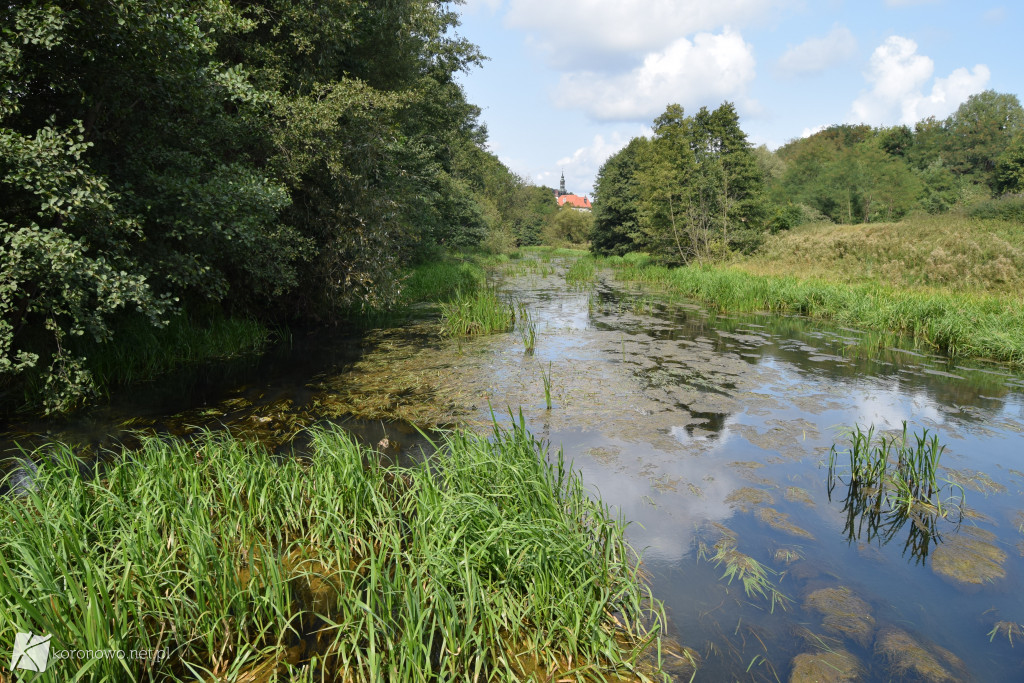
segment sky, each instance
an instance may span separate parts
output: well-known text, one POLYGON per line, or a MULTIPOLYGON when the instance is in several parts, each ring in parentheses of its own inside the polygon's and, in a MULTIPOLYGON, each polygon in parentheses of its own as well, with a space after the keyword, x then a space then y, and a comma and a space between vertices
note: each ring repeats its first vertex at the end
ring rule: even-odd
POLYGON ((1024 3, 1016 0, 714 0, 469 0, 460 8, 462 24, 456 32, 477 45, 489 60, 459 78, 470 102, 480 106, 489 132, 489 147, 510 169, 537 184, 556 187, 564 169, 568 191, 590 195, 601 163, 636 136, 649 134, 651 122, 671 103, 680 103, 688 114, 729 101, 735 105, 750 142, 774 148, 831 124, 864 122, 878 127, 913 123, 929 116, 946 117, 972 94, 988 89, 1024 97, 1024 77, 1020 44, 1024 20, 1024 3))

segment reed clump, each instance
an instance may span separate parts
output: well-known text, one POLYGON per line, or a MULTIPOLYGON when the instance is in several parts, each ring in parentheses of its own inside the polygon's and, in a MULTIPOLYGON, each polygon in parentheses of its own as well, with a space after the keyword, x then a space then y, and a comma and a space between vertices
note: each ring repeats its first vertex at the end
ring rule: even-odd
POLYGON ((574 290, 583 290, 588 288, 596 282, 596 261, 593 257, 588 256, 576 259, 570 266, 565 276, 568 287, 574 290))
POLYGON ((514 325, 515 315, 512 303, 502 298, 497 287, 492 285, 486 285, 469 292, 458 292, 451 300, 441 303, 441 330, 443 335, 451 337, 459 337, 491 334, 510 331, 514 325))
POLYGON ((929 435, 928 429, 909 435, 906 420, 900 434, 876 436, 873 425, 866 430, 857 425, 848 433, 849 445, 845 451, 840 451, 835 444, 830 450, 828 467, 830 492, 835 481, 845 476, 847 485, 878 498, 879 508, 908 512, 913 510, 930 511, 939 516, 945 516, 951 507, 942 496, 944 489, 960 489, 960 504, 952 508, 958 510, 962 507, 963 487, 939 480, 939 463, 945 448, 936 434, 929 435), (848 465, 841 462, 844 455, 848 465))
POLYGON ((153 659, 50 660, 59 680, 178 680, 517 681, 535 675, 544 679, 605 679, 620 675, 639 676, 637 660, 646 647, 659 647, 662 613, 640 580, 637 559, 623 538, 624 525, 586 492, 577 472, 565 466, 560 451, 549 465, 546 450, 519 422, 486 438, 466 432, 447 432, 423 465, 409 469, 388 467, 337 427, 311 432, 308 457, 277 459, 259 446, 208 433, 193 441, 151 438, 136 451, 121 453, 94 477, 86 477, 71 448, 56 446, 47 451, 28 490, 0 499, 0 639, 9 652, 16 631, 52 635, 51 649, 146 651, 166 653, 153 659))
POLYGON ((533 355, 535 350, 537 324, 525 303, 519 302, 517 306, 516 326, 519 332, 520 338, 523 343, 526 355, 533 355))

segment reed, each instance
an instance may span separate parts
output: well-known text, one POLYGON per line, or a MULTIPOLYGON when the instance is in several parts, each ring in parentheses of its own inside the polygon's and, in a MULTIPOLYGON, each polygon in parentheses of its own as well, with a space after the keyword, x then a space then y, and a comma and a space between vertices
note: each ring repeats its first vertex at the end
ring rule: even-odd
POLYGON ((593 257, 585 256, 574 261, 569 268, 565 276, 568 287, 575 290, 583 290, 593 285, 596 281, 596 261, 593 257))
POLYGON ((842 452, 834 444, 830 451, 828 464, 830 485, 834 479, 844 474, 848 477, 850 486, 869 489, 885 497, 890 508, 910 509, 917 505, 931 506, 942 516, 944 504, 941 494, 943 483, 939 479, 939 462, 946 447, 940 443, 938 436, 925 429, 919 434, 908 435, 907 422, 903 421, 901 434, 895 435, 883 434, 876 439, 874 425, 865 430, 858 425, 848 432, 849 446, 842 452), (839 459, 845 455, 848 461, 845 472, 839 459))
POLYGON ((547 372, 542 372, 542 377, 546 406, 547 411, 552 409, 552 385, 551 362, 549 361, 547 372))
POLYGON ((516 325, 527 355, 533 355, 535 349, 536 337, 536 323, 529 311, 525 303, 519 302, 517 306, 516 325))
POLYGON ((640 579, 637 558, 623 538, 624 525, 586 491, 578 473, 566 466, 560 451, 549 461, 545 446, 529 434, 521 420, 506 429, 495 426, 491 439, 465 432, 444 433, 423 465, 408 469, 381 466, 376 455, 334 426, 312 432, 307 457, 277 459, 261 447, 208 433, 192 441, 151 438, 136 451, 115 454, 95 477, 86 477, 72 449, 58 445, 36 455, 42 462, 29 489, 0 499, 0 648, 9 653, 16 631, 51 634, 51 648, 165 652, 160 659, 51 660, 51 675, 60 680, 185 680, 514 681, 529 679, 606 679, 639 674, 638 658, 648 647, 659 648, 663 614, 640 579))
POLYGON ((459 337, 490 334, 509 331, 513 328, 515 317, 513 305, 501 297, 496 286, 486 285, 471 292, 459 292, 452 300, 441 303, 441 330, 443 335, 451 337, 459 337))

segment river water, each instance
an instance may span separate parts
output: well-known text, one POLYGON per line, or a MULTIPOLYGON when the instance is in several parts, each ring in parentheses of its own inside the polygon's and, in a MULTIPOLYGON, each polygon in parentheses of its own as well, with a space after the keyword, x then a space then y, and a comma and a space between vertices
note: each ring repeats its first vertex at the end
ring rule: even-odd
POLYGON ((343 420, 365 439, 404 459, 423 441, 407 422, 485 425, 521 410, 531 430, 564 450, 587 484, 630 523, 628 537, 642 553, 655 597, 664 601, 672 635, 702 660, 695 680, 1024 680, 1024 376, 996 366, 968 366, 918 351, 864 344, 865 334, 796 318, 758 315, 726 316, 616 282, 607 270, 593 287, 573 291, 565 284, 566 263, 515 262, 495 277, 507 295, 524 305, 538 326, 535 352, 527 354, 517 332, 459 342, 439 339, 429 319, 358 337, 322 336, 294 340, 293 349, 183 389, 169 380, 61 425, 22 425, 8 434, 26 443, 57 437, 99 445, 130 439, 126 430, 141 428, 180 433, 221 423, 285 448, 296 429, 320 419, 343 420), (927 429, 947 445, 941 460, 946 516, 918 510, 902 518, 877 509, 828 474, 829 450, 847 443, 843 428, 872 425, 879 431, 900 431, 905 420, 911 433, 927 429), (725 576, 730 562, 762 572, 763 581, 746 589, 740 579, 725 576), (552 407, 545 403, 544 375, 551 377, 552 407))

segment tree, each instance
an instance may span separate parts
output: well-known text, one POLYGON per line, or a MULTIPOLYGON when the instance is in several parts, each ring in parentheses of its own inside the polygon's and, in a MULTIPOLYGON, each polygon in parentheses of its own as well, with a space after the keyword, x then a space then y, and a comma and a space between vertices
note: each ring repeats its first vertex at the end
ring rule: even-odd
POLYGON ((643 179, 640 173, 651 153, 651 142, 648 138, 635 137, 621 150, 607 159, 600 169, 595 183, 593 211, 593 228, 590 237, 593 251, 602 254, 623 254, 638 247, 641 241, 639 207, 643 179))
POLYGON ((994 189, 996 160, 1019 132, 1024 131, 1024 109, 1015 95, 998 93, 990 90, 969 97, 945 123, 951 144, 950 169, 961 175, 973 175, 994 189))
POLYGON ((996 160, 994 172, 995 190, 999 194, 1019 194, 1024 193, 1024 134, 1019 134, 1015 139, 996 160))

